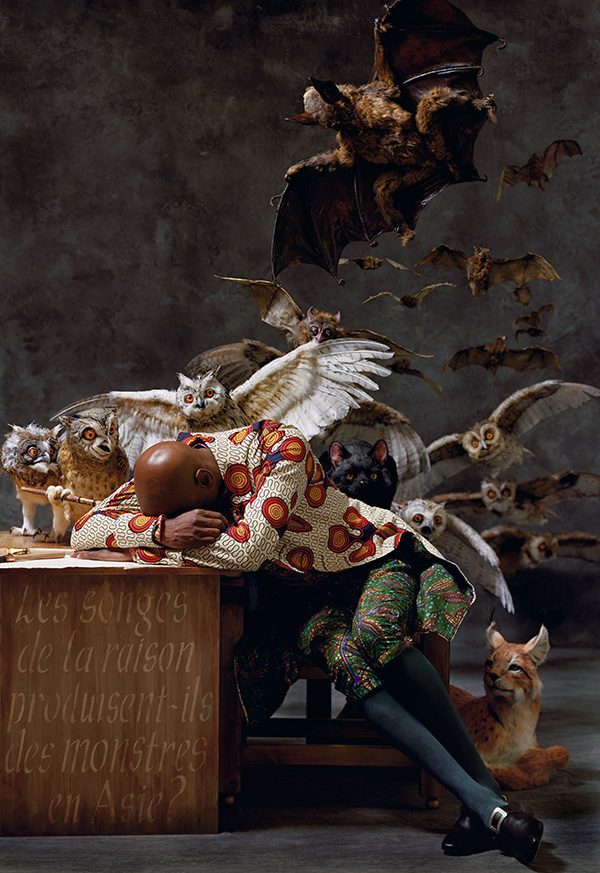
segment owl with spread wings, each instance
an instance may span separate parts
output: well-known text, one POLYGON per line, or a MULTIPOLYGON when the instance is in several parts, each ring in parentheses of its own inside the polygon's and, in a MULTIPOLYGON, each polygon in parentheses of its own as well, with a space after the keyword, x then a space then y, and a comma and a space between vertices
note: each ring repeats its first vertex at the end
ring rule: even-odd
POLYGON ((499 557, 501 568, 505 576, 510 577, 520 571, 536 569, 557 558, 572 558, 596 563, 600 562, 600 536, 581 531, 559 532, 522 531, 518 527, 499 525, 481 533, 483 539, 492 547, 499 557))
POLYGON ((145 449, 159 441, 174 439, 181 430, 212 432, 240 427, 255 421, 269 418, 297 426, 308 439, 361 403, 372 399, 367 390, 377 390, 379 386, 368 374, 384 377, 390 372, 376 360, 386 361, 393 354, 383 344, 357 339, 335 339, 321 343, 309 342, 265 365, 239 386, 228 392, 213 371, 194 379, 179 373, 180 384, 177 390, 113 391, 75 402, 56 414, 61 415, 99 406, 115 406, 120 424, 120 440, 132 467, 145 449))
POLYGON ((480 492, 455 492, 435 495, 435 499, 460 516, 494 514, 505 522, 520 525, 545 524, 550 516, 558 515, 550 506, 564 501, 600 496, 600 475, 569 470, 549 475, 537 477, 526 482, 518 483, 516 479, 491 477, 482 479, 480 492))
POLYGON ((457 563, 471 580, 479 583, 487 590, 499 599, 508 612, 514 613, 514 606, 511 594, 500 567, 499 559, 494 551, 471 526, 448 511, 442 503, 431 500, 417 498, 405 502, 393 503, 392 510, 424 537, 434 543, 439 550, 451 560, 457 563))
POLYGON ((432 490, 445 480, 473 464, 481 466, 492 475, 522 463, 526 454, 532 454, 519 442, 519 437, 547 418, 569 409, 576 408, 600 396, 600 389, 588 384, 555 380, 546 380, 516 391, 503 401, 489 416, 463 432, 449 434, 434 441, 427 448, 431 468, 427 478, 427 489, 432 490))

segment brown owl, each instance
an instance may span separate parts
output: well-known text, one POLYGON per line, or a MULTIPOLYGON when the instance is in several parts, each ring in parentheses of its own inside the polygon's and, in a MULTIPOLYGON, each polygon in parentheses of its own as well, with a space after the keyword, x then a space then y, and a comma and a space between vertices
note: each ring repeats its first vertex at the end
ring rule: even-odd
POLYGON ((119 442, 117 411, 112 407, 87 410, 77 415, 61 415, 60 420, 67 430, 58 452, 58 461, 61 473, 60 484, 48 488, 48 498, 55 511, 62 510, 62 517, 56 524, 57 541, 63 538, 69 525, 74 523, 88 511, 89 506, 63 501, 68 494, 95 500, 102 500, 114 491, 129 478, 130 470, 126 454, 119 442))
MULTIPOLYGON (((23 491, 22 486, 45 489, 60 482, 57 457, 59 448, 59 425, 52 429, 42 427, 32 422, 26 427, 12 425, 12 430, 7 434, 1 450, 1 462, 5 471, 16 485, 16 495, 22 506, 23 519, 21 527, 11 527, 11 535, 32 536, 39 531, 35 524, 36 506, 49 503, 45 496, 23 491)), ((55 528, 53 518, 53 525, 49 537, 54 540, 55 528)))
POLYGON ((600 562, 600 537, 586 532, 577 531, 563 532, 523 531, 514 526, 499 525, 481 533, 483 538, 499 556, 501 568, 505 576, 509 577, 520 571, 536 569, 548 562, 560 558, 573 558, 596 563, 600 562))

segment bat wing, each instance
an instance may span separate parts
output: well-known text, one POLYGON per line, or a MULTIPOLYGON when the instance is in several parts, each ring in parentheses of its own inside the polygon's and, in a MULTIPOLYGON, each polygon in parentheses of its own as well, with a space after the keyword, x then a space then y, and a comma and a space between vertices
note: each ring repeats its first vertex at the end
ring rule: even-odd
POLYGON ((323 428, 345 415, 349 409, 358 407, 360 402, 372 400, 368 390, 378 390, 378 385, 368 374, 384 377, 390 375, 390 371, 375 360, 385 361, 392 354, 384 345, 366 340, 338 338, 321 343, 309 342, 264 366, 246 382, 231 392, 231 397, 241 408, 249 422, 269 418, 297 426, 309 440, 323 428))
POLYGON ((433 495, 430 499, 438 503, 443 504, 445 509, 450 512, 459 516, 468 515, 480 515, 487 514, 488 510, 483 502, 480 492, 449 492, 433 495))
POLYGON ((503 360, 503 366, 507 366, 515 370, 522 372, 534 369, 544 369, 555 364, 561 370, 563 369, 556 354, 550 350, 540 346, 534 346, 521 349, 509 349, 503 360))
MULTIPOLYGON (((395 229, 382 214, 375 201, 373 184, 387 166, 358 158, 351 167, 341 166, 328 173, 305 166, 290 176, 278 206, 272 242, 272 271, 275 278, 285 267, 300 263, 317 264, 337 278, 337 266, 343 248, 352 241, 366 241, 372 244, 379 234, 395 229)), ((498 38, 493 34, 477 29, 467 17, 446 0, 396 0, 375 23, 375 61, 370 81, 379 80, 398 89, 403 108, 414 112, 421 97, 436 86, 449 86, 474 98, 483 97, 478 85, 483 49, 498 38)), ((399 188, 394 195, 394 209, 402 215, 406 229, 413 231, 422 209, 438 193, 454 182, 481 179, 473 164, 474 143, 487 115, 466 104, 448 111, 443 128, 444 141, 461 173, 458 180, 443 168, 433 169, 422 181, 399 188)))
POLYGON ((104 406, 112 406, 116 408, 119 425, 119 440, 133 469, 141 453, 151 445, 164 440, 173 440, 185 425, 176 405, 176 391, 157 390, 122 392, 113 391, 85 399, 69 405, 56 414, 54 418, 64 414, 77 413, 93 407, 104 406))
MULTIPOLYGON (((339 167, 331 172, 322 172, 311 167, 304 167, 289 177, 277 207, 271 249, 272 271, 274 279, 287 267, 302 263, 318 265, 337 279, 337 269, 342 251, 350 242, 367 241, 372 246, 378 236, 396 229, 383 216, 374 199, 373 186, 384 168, 358 158, 352 167, 339 167)), ((413 230, 422 210, 428 201, 448 184, 448 179, 440 175, 425 182, 405 187, 396 195, 395 204, 403 216, 408 227, 413 230)))
POLYGON ((446 435, 431 443, 427 448, 430 464, 430 471, 427 477, 426 483, 428 491, 434 489, 443 481, 470 466, 471 462, 461 443, 458 433, 446 435))
POLYGON ((423 379, 443 401, 443 392, 442 387, 431 379, 421 371, 415 368, 410 367, 408 359, 395 356, 387 365, 391 371, 403 375, 411 375, 423 379))
POLYGON ((373 257, 366 257, 364 258, 341 258, 338 263, 339 266, 346 265, 352 263, 363 271, 380 269, 385 262, 385 259, 373 257))
POLYGON ((267 363, 283 355, 281 351, 257 341, 245 339, 240 342, 223 345, 206 351, 196 356, 185 366, 189 375, 196 377, 217 369, 219 382, 229 391, 238 386, 248 379, 259 369, 267 363))
POLYGON ((444 365, 442 369, 442 375, 449 366, 454 371, 467 366, 474 365, 480 365, 484 367, 488 367, 490 363, 490 352, 482 345, 465 348, 457 351, 444 365))
POLYGON ((531 179, 531 165, 529 161, 523 165, 508 165, 504 167, 496 190, 496 203, 501 199, 501 192, 504 187, 512 187, 521 182, 529 183, 531 179))
POLYGON ((552 176, 561 158, 565 156, 569 157, 582 154, 581 146, 574 140, 555 140, 544 150, 542 164, 544 176, 549 180, 552 176))
POLYGON ((374 445, 380 438, 385 440, 389 451, 396 463, 399 480, 398 488, 394 499, 402 499, 398 496, 405 488, 411 492, 411 496, 416 496, 416 491, 420 492, 422 480, 429 469, 429 459, 424 442, 409 419, 393 407, 374 401, 361 404, 359 409, 352 409, 340 420, 332 424, 321 432, 313 442, 316 447, 324 448, 334 441, 338 441, 344 444, 352 440, 361 439, 374 445))
POLYGON ((492 547, 468 524, 455 516, 448 514, 445 529, 435 544, 444 553, 463 568, 467 576, 474 582, 478 582, 487 590, 499 599, 508 612, 514 613, 514 604, 508 585, 501 570, 498 556, 492 547))
POLYGON ((400 345, 381 334, 375 332, 368 329, 352 329, 344 331, 344 335, 349 338, 367 339, 376 342, 382 343, 388 346, 395 356, 399 355, 403 356, 408 355, 412 355, 420 357, 429 358, 434 356, 415 352, 400 345))
POLYGON ((430 263, 434 265, 448 266, 457 269, 466 270, 468 265, 468 260, 467 256, 464 252, 452 248, 444 244, 439 244, 415 265, 416 267, 425 263, 430 263))
POLYGON ((501 428, 518 437, 546 418, 571 408, 576 408, 600 396, 600 389, 584 383, 566 382, 559 380, 546 380, 519 390, 511 395, 496 408, 490 417, 501 428))
POLYGON ((558 550, 557 557, 577 558, 581 560, 592 562, 600 562, 600 537, 589 533, 576 531, 565 533, 553 533, 558 542, 558 550))
POLYGON ((554 268, 545 258, 535 253, 530 252, 521 257, 509 259, 494 259, 490 267, 489 278, 489 287, 508 281, 514 282, 519 285, 524 285, 533 280, 541 278, 551 281, 560 277, 554 268))
POLYGON ((237 282, 248 287, 258 305, 262 321, 284 332, 290 348, 294 348, 298 345, 297 328, 304 318, 304 314, 287 291, 278 284, 265 280, 252 280, 248 279, 216 276, 228 281, 237 282))

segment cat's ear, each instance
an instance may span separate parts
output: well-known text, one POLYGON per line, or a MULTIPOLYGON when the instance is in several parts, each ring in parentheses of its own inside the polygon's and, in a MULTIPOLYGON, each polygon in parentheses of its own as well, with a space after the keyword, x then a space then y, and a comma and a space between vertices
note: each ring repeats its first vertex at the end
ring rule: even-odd
POLYGON ((334 467, 338 465, 343 460, 351 455, 340 442, 334 441, 329 448, 329 455, 331 462, 334 467))
POLYGON ((387 461, 388 457, 388 448, 385 440, 381 439, 376 442, 371 450, 371 454, 375 457, 378 462, 383 465, 387 461))
POLYGON ((550 647, 548 630, 542 625, 538 634, 527 642, 524 647, 524 650, 529 656, 536 666, 544 662, 548 654, 550 647))
POLYGON ((496 628, 495 622, 491 622, 491 623, 487 629, 486 635, 490 649, 492 650, 500 645, 505 642, 505 639, 499 632, 496 628))

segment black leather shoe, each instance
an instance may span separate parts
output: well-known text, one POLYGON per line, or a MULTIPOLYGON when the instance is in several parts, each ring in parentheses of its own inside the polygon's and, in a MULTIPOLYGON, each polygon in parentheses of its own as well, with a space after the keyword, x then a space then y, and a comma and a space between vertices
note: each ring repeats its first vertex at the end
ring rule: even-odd
POLYGON ((484 825, 478 817, 465 806, 461 806, 461 814, 442 842, 442 849, 446 855, 463 856, 485 852, 499 847, 498 837, 484 825))
POLYGON ((509 804, 503 807, 497 807, 490 816, 490 828, 498 837, 500 848, 507 854, 511 855, 525 865, 531 864, 535 858, 541 844, 543 832, 543 823, 516 804, 509 804))

